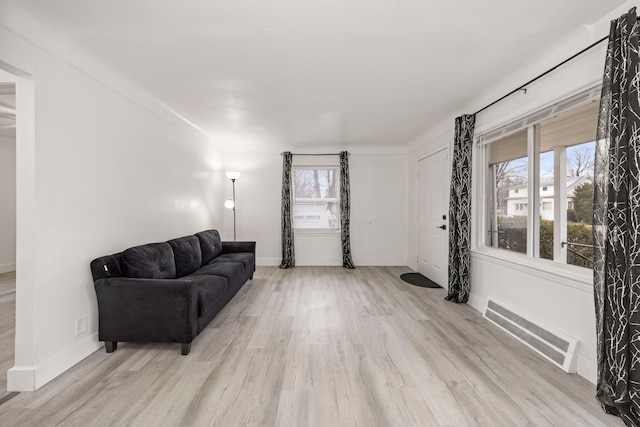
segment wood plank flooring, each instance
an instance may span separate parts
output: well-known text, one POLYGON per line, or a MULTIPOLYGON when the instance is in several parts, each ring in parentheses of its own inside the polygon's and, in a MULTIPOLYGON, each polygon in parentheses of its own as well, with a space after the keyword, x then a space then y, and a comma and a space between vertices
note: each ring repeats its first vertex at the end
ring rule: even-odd
POLYGON ((285 271, 274 267, 259 267, 254 277, 194 341, 190 355, 181 357, 179 345, 121 343, 114 354, 98 351, 35 393, 21 393, 0 406, 0 426, 330 426, 623 426, 619 419, 603 414, 594 397, 594 386, 574 374, 569 376, 484 320, 473 308, 444 301, 445 290, 414 287, 399 280, 400 273, 411 271, 405 267, 363 267, 353 270, 331 267, 298 267, 285 271))

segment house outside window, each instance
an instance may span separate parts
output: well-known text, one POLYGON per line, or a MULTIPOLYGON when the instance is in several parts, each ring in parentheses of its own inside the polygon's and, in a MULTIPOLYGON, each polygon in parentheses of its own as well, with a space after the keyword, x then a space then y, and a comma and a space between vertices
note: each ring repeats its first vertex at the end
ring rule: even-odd
POLYGON ((339 209, 339 166, 294 166, 292 175, 293 179, 292 187, 293 195, 293 229, 314 229, 335 230, 340 228, 339 209))
POLYGON ((583 95, 581 101, 559 113, 552 111, 535 113, 539 120, 532 120, 533 115, 522 120, 522 127, 518 130, 517 123, 506 125, 502 128, 480 136, 481 152, 484 162, 485 195, 483 199, 486 218, 483 245, 525 254, 533 258, 542 258, 585 267, 592 268, 593 240, 591 226, 591 215, 593 196, 593 162, 595 154, 595 136, 598 120, 598 103, 595 98, 585 99, 583 95))

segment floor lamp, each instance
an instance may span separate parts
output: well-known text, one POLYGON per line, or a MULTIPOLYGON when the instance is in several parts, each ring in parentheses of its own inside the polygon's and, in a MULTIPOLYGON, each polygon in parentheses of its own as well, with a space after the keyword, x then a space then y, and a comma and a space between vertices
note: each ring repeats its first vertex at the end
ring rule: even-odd
POLYGON ((232 182, 232 199, 225 201, 225 207, 233 210, 233 238, 236 242, 236 219, 235 196, 235 180, 240 176, 240 172, 230 171, 226 171, 226 175, 232 182))

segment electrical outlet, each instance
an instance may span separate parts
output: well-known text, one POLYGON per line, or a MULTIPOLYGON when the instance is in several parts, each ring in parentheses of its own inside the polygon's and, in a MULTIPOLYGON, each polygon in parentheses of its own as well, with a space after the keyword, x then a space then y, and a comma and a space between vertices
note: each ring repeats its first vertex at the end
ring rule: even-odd
POLYGON ((78 336, 86 332, 87 330, 87 316, 84 316, 76 320, 76 329, 75 333, 77 337, 78 336))

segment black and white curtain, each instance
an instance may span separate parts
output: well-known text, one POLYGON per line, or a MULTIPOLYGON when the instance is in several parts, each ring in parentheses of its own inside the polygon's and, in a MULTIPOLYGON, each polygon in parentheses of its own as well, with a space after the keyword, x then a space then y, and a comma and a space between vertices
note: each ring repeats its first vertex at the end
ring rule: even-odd
POLYGON ((343 268, 356 269, 351 256, 350 235, 350 184, 348 158, 348 152, 342 151, 340 154, 340 205, 341 227, 341 235, 343 262, 343 268))
POLYGON ((292 160, 293 156, 291 152, 285 152, 282 154, 283 160, 282 183, 281 229, 282 259, 280 266, 283 269, 295 266, 294 237, 292 219, 291 190, 291 182, 292 160))
POLYGON ((453 151, 449 214, 449 227, 448 294, 446 300, 458 303, 466 303, 469 297, 470 287, 470 272, 471 204, 471 174, 472 146, 474 134, 475 115, 464 115, 455 119, 455 135, 453 151))
POLYGON ((605 66, 596 145, 593 224, 595 248, 594 279, 594 291, 596 311, 598 376, 596 388, 596 396, 605 412, 621 417, 627 426, 640 426, 640 175, 640 108, 639 29, 635 7, 618 19, 612 21, 605 66))

